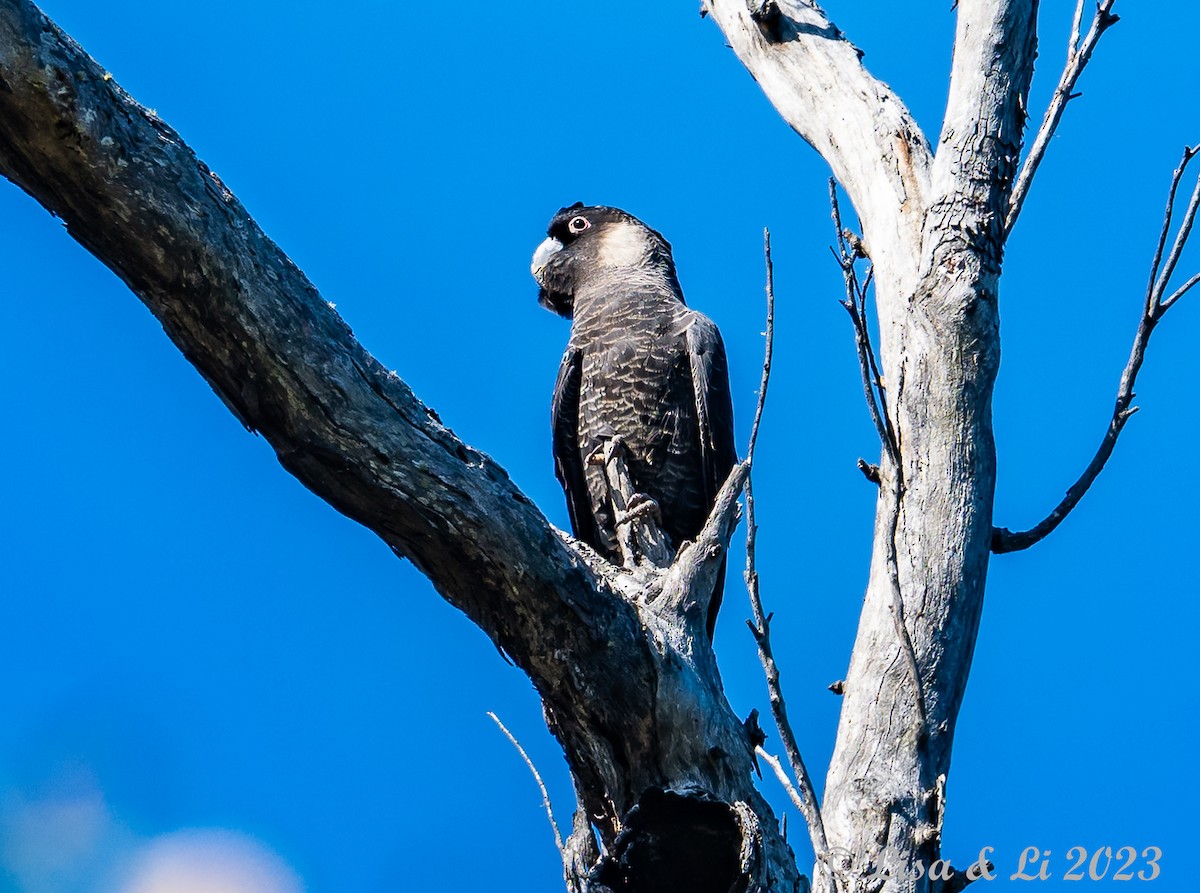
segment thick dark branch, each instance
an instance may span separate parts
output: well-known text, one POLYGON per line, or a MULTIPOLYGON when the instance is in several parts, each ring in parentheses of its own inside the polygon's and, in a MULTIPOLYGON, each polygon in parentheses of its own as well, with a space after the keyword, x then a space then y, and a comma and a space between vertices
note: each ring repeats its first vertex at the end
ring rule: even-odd
POLYGON ((619 599, 598 594, 586 569, 540 513, 491 459, 457 439, 399 378, 370 356, 300 270, 264 234, 233 195, 170 127, 136 103, 95 61, 29 2, 0 4, 0 171, 65 222, 68 232, 122 278, 158 318, 171 339, 245 425, 268 440, 286 469, 332 506, 375 532, 428 575, 440 592, 487 632, 494 642, 544 685, 564 673, 536 644, 551 640, 586 654, 595 629, 617 628, 636 639, 636 615, 619 599))
POLYGON ((1200 151, 1198 147, 1185 149, 1181 163, 1174 172, 1142 310, 1129 359, 1122 373, 1111 419, 1098 449, 1088 466, 1049 515, 1032 528, 1017 533, 1002 527, 993 530, 992 551, 998 553, 1018 551, 1031 547, 1051 533, 1079 503, 1106 465, 1127 422, 1138 409, 1133 404, 1135 384, 1153 331, 1166 312, 1200 281, 1200 274, 1194 275, 1168 297, 1164 296, 1192 230, 1197 211, 1200 207, 1200 177, 1197 181, 1165 265, 1159 270, 1173 219, 1178 186, 1190 162, 1200 151))
POLYGON ((168 126, 137 104, 88 56, 27 0, 0 1, 0 171, 65 222, 69 233, 120 276, 160 320, 167 334, 243 423, 271 443, 284 467, 323 500, 373 531, 427 575, 444 598, 462 610, 529 675, 541 695, 549 727, 564 747, 581 805, 565 851, 574 876, 599 856, 587 825, 593 823, 610 857, 630 812, 667 791, 705 815, 712 798, 735 863, 753 890, 773 879, 790 890, 800 879, 769 807, 753 787, 752 747, 723 693, 705 626, 709 598, 733 527, 745 466, 735 467, 701 536, 647 587, 553 528, 492 460, 458 440, 399 378, 369 355, 296 266, 267 238, 227 189, 168 126))
POLYGON ((1083 9, 1087 0, 1078 0, 1073 20, 1065 67, 1045 114, 1041 125, 1015 183, 1005 221, 1005 234, 1010 233, 1019 215, 1033 179, 1069 101, 1079 95, 1073 90, 1104 32, 1120 19, 1111 12, 1117 0, 1102 0, 1098 3, 1089 31, 1080 44, 1080 30, 1083 9))

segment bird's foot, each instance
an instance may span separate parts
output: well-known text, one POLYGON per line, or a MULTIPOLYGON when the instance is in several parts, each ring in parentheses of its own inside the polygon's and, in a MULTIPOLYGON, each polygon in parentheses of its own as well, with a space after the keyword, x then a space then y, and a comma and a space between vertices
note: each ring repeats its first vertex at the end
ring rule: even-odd
POLYGON ((585 465, 607 466, 617 459, 624 460, 627 448, 623 439, 618 435, 603 441, 585 457, 585 465))
POLYGON ((616 520, 617 527, 628 524, 640 518, 651 516, 661 528, 662 522, 662 516, 660 507, 656 500, 644 493, 635 493, 628 501, 625 512, 620 514, 616 520))

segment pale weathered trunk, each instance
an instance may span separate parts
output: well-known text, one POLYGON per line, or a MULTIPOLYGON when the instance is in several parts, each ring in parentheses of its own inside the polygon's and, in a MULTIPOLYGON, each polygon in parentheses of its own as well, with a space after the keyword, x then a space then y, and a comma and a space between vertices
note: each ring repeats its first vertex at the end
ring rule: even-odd
POLYGON ((1010 191, 1021 149, 1023 114, 1035 50, 1036 0, 961 0, 952 80, 944 127, 934 155, 898 98, 866 72, 855 50, 814 5, 797 0, 763 3, 717 0, 709 8, 739 55, 788 122, 829 161, 862 219, 864 242, 875 272, 884 404, 899 461, 883 449, 872 562, 862 616, 847 678, 837 740, 826 783, 823 817, 829 852, 813 872, 816 889, 866 889, 886 874, 886 890, 930 890, 929 870, 938 858, 943 805, 953 734, 976 638, 988 565, 995 467, 990 401, 999 360, 997 291, 1010 191))
MULTIPOLYGON (((592 827, 607 852, 591 885, 620 891, 663 889, 654 872, 677 878, 697 872, 688 889, 794 891, 802 884, 772 813, 752 784, 752 740, 726 702, 704 626, 704 593, 731 531, 733 480, 699 547, 684 553, 669 571, 634 579, 555 531, 492 461, 458 441, 404 385, 366 354, 306 280, 170 128, 140 108, 27 0, 0 0, 0 171, 65 220, 70 233, 119 274, 160 319, 168 334, 245 424, 270 440, 285 467, 318 494, 411 559, 530 676, 542 696, 549 726, 562 744, 583 806, 564 861, 590 868, 598 861, 592 827)), ((783 117, 827 159, 858 211, 876 283, 887 437, 881 460, 873 558, 822 810, 828 851, 818 855, 815 877, 820 889, 873 889, 883 873, 885 891, 932 889, 955 722, 968 676, 982 605, 991 536, 995 464, 990 402, 999 359, 997 285, 1035 47, 1036 0, 959 0, 954 66, 942 134, 933 148, 898 98, 864 68, 858 53, 815 5, 804 0, 709 0, 708 10, 783 117)))

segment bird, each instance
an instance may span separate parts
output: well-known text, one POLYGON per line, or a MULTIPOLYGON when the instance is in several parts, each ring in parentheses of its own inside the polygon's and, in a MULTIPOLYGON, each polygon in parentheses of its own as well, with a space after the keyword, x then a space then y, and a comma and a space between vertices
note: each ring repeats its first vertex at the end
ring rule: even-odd
MULTIPOLYGON (((634 488, 656 503, 662 529, 674 549, 698 536, 737 457, 726 352, 718 327, 705 315, 686 306, 668 240, 633 215, 616 207, 574 204, 556 212, 531 263, 540 305, 572 321, 569 338, 559 369, 552 400, 552 436, 555 473, 565 493, 573 534, 613 562, 620 563, 615 517, 603 468, 590 459, 615 437, 623 442, 634 488)), ((726 564, 722 559, 706 622, 711 641, 722 594, 726 564)))

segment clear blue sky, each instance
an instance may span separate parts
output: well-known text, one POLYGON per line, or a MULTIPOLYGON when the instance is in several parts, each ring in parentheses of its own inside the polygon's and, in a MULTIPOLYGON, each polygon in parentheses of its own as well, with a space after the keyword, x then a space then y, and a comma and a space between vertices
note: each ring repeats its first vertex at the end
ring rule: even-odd
MULTIPOLYGON (((126 288, 29 198, 0 182, 4 504, 0 526, 0 890, 23 893, 171 890, 144 880, 174 852, 258 851, 284 866, 277 889, 361 893, 410 889, 560 890, 558 861, 534 785, 519 757, 484 714, 496 710, 540 765, 564 824, 572 801, 564 764, 528 681, 412 569, 281 471, 266 443, 244 432, 126 288)), ((762 226, 775 233, 779 357, 759 453, 760 569, 792 710, 809 765, 823 778, 840 706, 824 686, 844 675, 866 578, 874 495, 853 462, 877 456, 832 259, 823 162, 783 125, 695 3, 539 2, 483 7, 407 7, 371 0, 340 8, 265 0, 48 0, 43 7, 135 96, 180 131, 357 332, 463 439, 494 456, 557 524, 567 520, 549 456, 548 404, 567 325, 538 307, 527 261, 553 211, 576 200, 625 206, 671 239, 688 301, 717 320, 729 345, 740 443, 745 443, 761 359, 762 226)), ((1006 875, 1028 844, 1062 857, 1071 845, 1161 847, 1164 875, 1151 889, 1188 890, 1197 848, 1195 501, 1194 359, 1200 312, 1195 294, 1159 330, 1138 390, 1141 407, 1100 483, 1058 533, 1031 552, 993 560, 982 631, 955 746, 943 851, 961 864, 989 845, 1006 875)), ((1192 3, 1119 3, 1123 21, 1108 34, 1051 151, 1010 246, 1001 293, 1003 363, 994 406, 1001 468, 995 521, 1014 528, 1037 521, 1085 465, 1102 433, 1128 350, 1170 173, 1185 143, 1200 141, 1193 63, 1200 15, 1192 3)), ((931 134, 938 130, 954 24, 949 4, 829 3, 826 8, 931 134)), ((730 588, 716 639, 728 693, 740 714, 767 704, 740 594, 730 588)), ((1040 111, 1059 73, 1072 2, 1043 2, 1043 49, 1032 107, 1040 111)), ((809 861, 795 815, 792 838, 809 861)))

